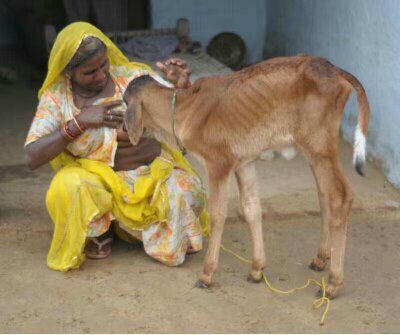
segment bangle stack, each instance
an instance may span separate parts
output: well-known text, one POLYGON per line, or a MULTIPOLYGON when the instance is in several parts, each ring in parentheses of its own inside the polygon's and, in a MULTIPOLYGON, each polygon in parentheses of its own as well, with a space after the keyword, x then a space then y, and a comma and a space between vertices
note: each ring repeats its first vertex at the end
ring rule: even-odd
POLYGON ((82 128, 79 124, 74 115, 73 118, 74 119, 72 119, 79 130, 81 135, 84 131, 84 129, 82 129, 82 128))
POLYGON ((74 140, 84 132, 84 131, 77 121, 75 117, 72 118, 72 119, 64 123, 61 129, 61 134, 66 140, 70 142, 74 140), (73 122, 79 132, 77 132, 71 129, 71 122, 73 122))

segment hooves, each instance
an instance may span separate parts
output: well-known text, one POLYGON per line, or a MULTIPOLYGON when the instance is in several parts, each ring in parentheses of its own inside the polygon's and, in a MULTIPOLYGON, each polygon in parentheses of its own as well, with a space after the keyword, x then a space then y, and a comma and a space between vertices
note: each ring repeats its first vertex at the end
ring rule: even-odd
POLYGON ((261 282, 263 278, 262 274, 261 273, 261 277, 257 278, 253 277, 253 275, 249 274, 247 277, 247 281, 251 283, 259 283, 261 282))
POLYGON ((210 285, 205 283, 201 280, 199 280, 195 283, 195 287, 198 288, 202 289, 206 289, 210 287, 210 285))
POLYGON ((324 270, 326 266, 326 262, 324 262, 320 260, 311 260, 313 261, 309 264, 309 268, 314 271, 318 271, 319 272, 324 270))
MULTIPOLYGON (((338 294, 339 287, 337 287, 333 285, 328 285, 328 286, 326 290, 325 295, 328 299, 332 300, 336 298, 338 294)), ((198 280, 195 284, 196 289, 197 288, 204 289, 209 289, 211 285, 212 284, 207 284, 202 281, 203 280, 198 280)), ((263 278, 262 275, 260 279, 258 279, 254 278, 250 273, 247 278, 247 281, 251 283, 260 283, 263 278)), ((318 298, 322 298, 323 294, 323 290, 319 289, 316 294, 317 299, 318 298)))
MULTIPOLYGON (((195 287, 198 288, 202 289, 206 289, 210 288, 211 284, 208 284, 203 281, 204 280, 199 279, 195 284, 195 287)), ((247 280, 248 282, 253 283, 260 283, 263 279, 263 275, 261 272, 261 276, 258 278, 255 277, 251 274, 248 275, 247 280)))
MULTIPOLYGON (((336 298, 338 294, 339 287, 335 287, 335 286, 328 285, 325 295, 328 299, 332 300, 336 298)), ((322 298, 323 294, 322 288, 321 290, 320 288, 316 294, 317 299, 318 298, 322 298)))

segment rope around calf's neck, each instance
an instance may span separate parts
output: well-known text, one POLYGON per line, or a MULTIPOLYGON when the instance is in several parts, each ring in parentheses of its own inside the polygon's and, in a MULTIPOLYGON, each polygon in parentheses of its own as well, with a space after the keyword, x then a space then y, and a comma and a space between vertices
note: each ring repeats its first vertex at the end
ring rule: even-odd
MULTIPOLYGON (((307 283, 303 286, 286 291, 281 290, 273 287, 268 280, 267 276, 263 272, 263 277, 264 281, 269 289, 274 292, 287 295, 291 294, 297 291, 305 289, 311 285, 312 283, 320 287, 322 293, 322 297, 314 300, 312 304, 312 308, 316 309, 320 308, 326 301, 326 306, 323 314, 320 321, 320 326, 324 325, 330 305, 330 299, 326 295, 326 284, 324 276, 319 283, 316 279, 308 279, 307 283)), ((251 261, 243 257, 231 250, 221 245, 221 247, 225 252, 229 253, 237 258, 243 262, 247 263, 251 263, 251 261)))
POLYGON ((173 134, 175 138, 175 140, 179 149, 183 156, 184 155, 186 154, 186 149, 183 145, 181 141, 177 135, 175 129, 175 118, 176 120, 175 111, 176 97, 178 93, 178 89, 174 90, 173 94, 171 98, 171 108, 172 122, 172 126, 173 134))

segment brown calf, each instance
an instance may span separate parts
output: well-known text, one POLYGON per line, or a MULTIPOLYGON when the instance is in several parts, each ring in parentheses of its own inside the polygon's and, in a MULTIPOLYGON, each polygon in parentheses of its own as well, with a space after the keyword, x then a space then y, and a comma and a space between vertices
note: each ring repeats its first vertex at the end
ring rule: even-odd
POLYGON ((198 284, 205 287, 211 284, 212 275, 216 271, 227 208, 227 197, 228 178, 234 172, 239 186, 241 203, 244 216, 250 227, 252 239, 252 264, 249 279, 256 282, 262 280, 262 272, 266 262, 263 242, 261 211, 254 162, 264 150, 291 145, 295 145, 309 161, 316 180, 322 216, 322 231, 317 254, 310 267, 315 270, 323 270, 329 258, 331 262, 327 292, 329 297, 334 298, 343 282, 343 268, 346 238, 347 222, 353 199, 353 192, 343 173, 338 156, 339 127, 344 108, 353 88, 358 92, 359 116, 355 139, 353 163, 360 174, 365 160, 365 137, 367 132, 370 109, 364 89, 355 77, 322 58, 300 55, 293 57, 284 57, 268 60, 227 76, 201 78, 191 88, 179 91, 176 98, 175 117, 175 129, 172 128, 172 118, 171 99, 175 90, 158 85, 150 76, 135 79, 130 83, 124 98, 128 105, 125 121, 131 141, 136 145, 145 127, 160 140, 174 147, 179 139, 189 151, 202 158, 208 172, 210 191, 209 200, 212 229, 203 269, 198 284))

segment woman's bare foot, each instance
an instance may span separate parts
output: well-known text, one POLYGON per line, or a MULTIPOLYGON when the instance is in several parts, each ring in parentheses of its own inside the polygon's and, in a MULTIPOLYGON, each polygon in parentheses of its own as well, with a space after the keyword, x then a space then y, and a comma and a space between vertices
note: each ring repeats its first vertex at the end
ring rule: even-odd
POLYGON ((192 246, 190 242, 188 242, 188 246, 187 249, 186 254, 193 254, 198 252, 201 250, 195 250, 192 246))

